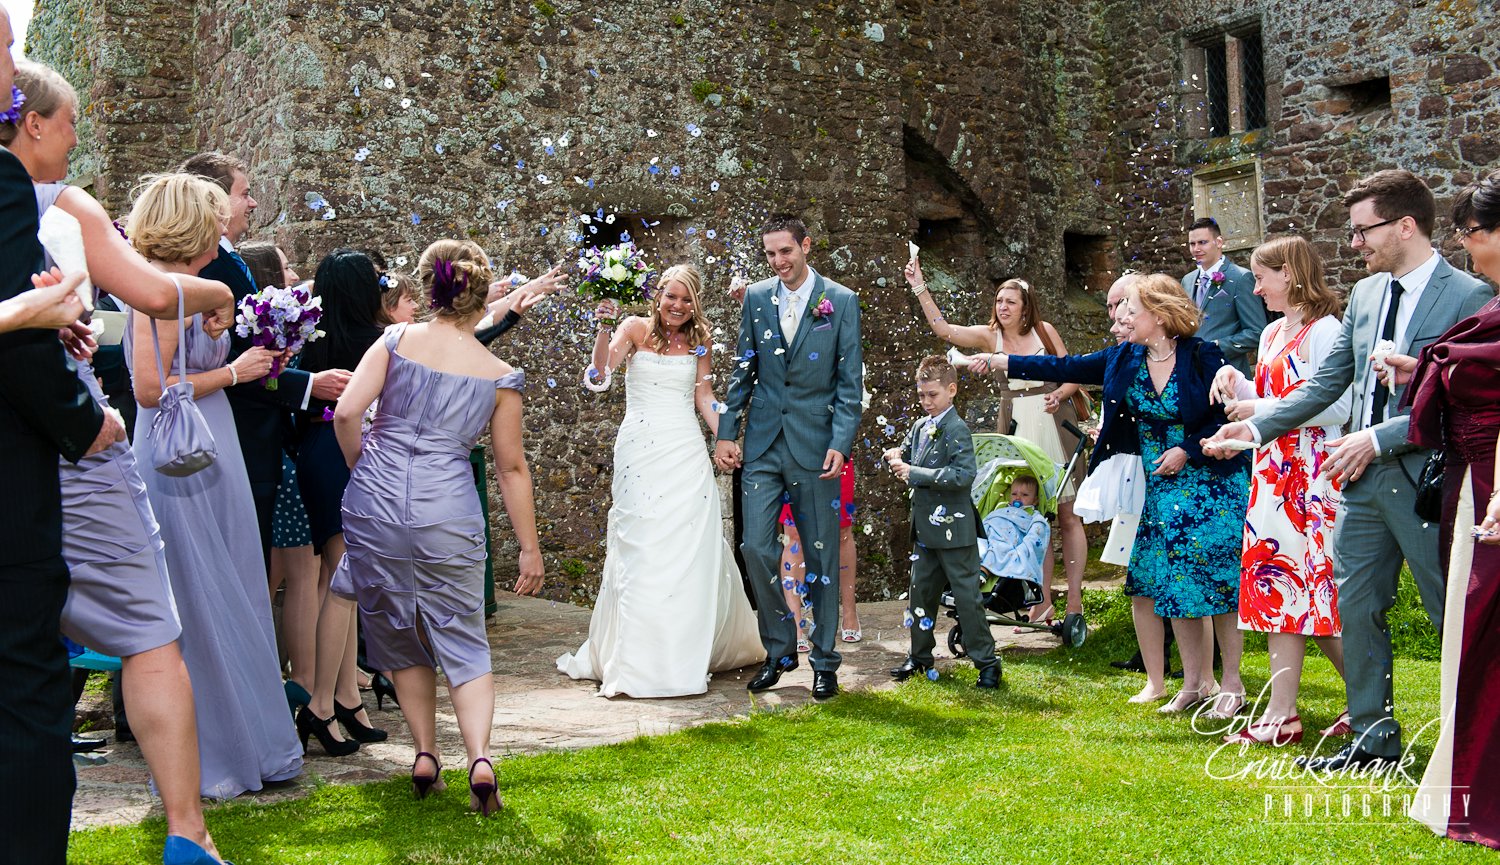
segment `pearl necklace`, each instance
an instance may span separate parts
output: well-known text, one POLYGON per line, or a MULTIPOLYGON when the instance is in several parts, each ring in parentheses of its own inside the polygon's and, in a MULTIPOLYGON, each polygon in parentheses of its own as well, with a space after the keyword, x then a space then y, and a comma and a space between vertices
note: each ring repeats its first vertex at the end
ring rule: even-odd
POLYGON ((1176 340, 1174 337, 1171 341, 1173 344, 1172 349, 1165 355, 1161 357, 1157 357, 1152 354, 1151 347, 1147 345, 1148 353, 1148 361, 1160 363, 1172 358, 1175 352, 1175 346, 1176 340))

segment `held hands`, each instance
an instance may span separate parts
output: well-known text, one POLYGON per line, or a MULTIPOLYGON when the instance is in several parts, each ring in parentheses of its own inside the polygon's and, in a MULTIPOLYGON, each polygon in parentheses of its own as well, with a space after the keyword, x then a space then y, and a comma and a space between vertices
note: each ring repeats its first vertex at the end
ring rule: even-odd
POLYGON ((890 448, 882 454, 893 474, 904 482, 909 480, 911 468, 903 459, 901 450, 897 448, 890 448))
POLYGON ((79 319, 83 312, 83 306, 76 289, 88 275, 82 271, 64 278, 55 266, 50 272, 33 275, 31 280, 35 289, 18 294, 15 299, 21 306, 21 312, 17 317, 18 327, 46 329, 65 328, 79 319))
POLYGON ((925 281, 918 260, 914 257, 909 261, 904 270, 904 275, 909 285, 914 288, 920 285, 925 286, 925 281))
POLYGON ((311 396, 317 399, 330 402, 335 401, 341 396, 352 375, 350 371, 341 369, 332 369, 313 374, 311 382, 311 396))
POLYGON ((1044 395, 1043 400, 1043 408, 1045 413, 1050 414, 1055 414, 1060 407, 1062 400, 1057 396, 1056 391, 1051 391, 1044 395))
POLYGON ((273 362, 280 354, 258 346, 246 351, 230 364, 237 376, 237 381, 242 383, 259 379, 265 377, 269 372, 273 362))
POLYGON ((1391 386, 1402 386, 1410 381, 1417 366, 1417 358, 1412 356, 1399 354, 1391 354, 1384 356, 1383 362, 1373 364, 1378 379, 1382 385, 1391 386))
POLYGON ((1008 355, 997 353, 982 353, 971 356, 969 364, 970 371, 980 374, 984 374, 992 371, 1004 374, 1008 371, 1008 355))
POLYGON ((1176 476, 1187 463, 1187 452, 1180 447, 1173 447, 1162 454, 1154 463, 1157 467, 1152 473, 1153 476, 1176 476))
POLYGON ((514 590, 516 594, 534 596, 538 594, 542 588, 544 573, 543 561, 540 551, 535 549, 527 551, 523 549, 519 558, 519 574, 514 590))
POLYGON ((1478 542, 1493 545, 1500 545, 1500 494, 1491 498, 1487 514, 1483 520, 1474 528, 1473 533, 1478 542))
POLYGON ((713 461, 721 472, 728 473, 742 465, 742 456, 738 443, 728 440, 718 440, 715 445, 713 461))
POLYGON ((1255 400, 1237 400, 1231 399, 1224 402, 1224 410, 1226 417, 1234 421, 1242 421, 1250 419, 1255 413, 1255 400))
POLYGON ((1220 447, 1219 443, 1228 440, 1234 440, 1254 443, 1254 438, 1251 434, 1249 426, 1242 421, 1224 425, 1213 437, 1200 440, 1200 445, 1206 455, 1222 460, 1230 459, 1238 455, 1238 450, 1225 447, 1220 447))
POLYGON ((117 442, 126 441, 127 437, 122 417, 116 409, 107 407, 104 411, 104 422, 94 441, 84 455, 91 456, 100 452, 117 442))
POLYGON ((1226 406, 1237 398, 1240 386, 1246 381, 1245 376, 1236 368, 1227 365, 1219 369, 1210 388, 1209 394, 1211 403, 1222 403, 1226 406))
POLYGON ((1342 486, 1359 479, 1377 454, 1372 431, 1361 430, 1334 440, 1327 441, 1325 446, 1334 452, 1324 464, 1324 470, 1330 472, 1335 482, 1342 486))
POLYGON ((839 451, 835 449, 829 449, 826 453, 823 465, 824 473, 820 475, 820 479, 832 479, 838 477, 841 472, 844 461, 844 455, 839 451))
POLYGON ((595 318, 598 323, 601 333, 610 330, 617 324, 621 311, 619 303, 613 299, 607 299, 601 301, 596 307, 594 314, 595 318))
POLYGON ((87 361, 91 359, 98 347, 97 343, 89 326, 85 325, 76 321, 60 329, 59 336, 65 349, 76 361, 87 361))

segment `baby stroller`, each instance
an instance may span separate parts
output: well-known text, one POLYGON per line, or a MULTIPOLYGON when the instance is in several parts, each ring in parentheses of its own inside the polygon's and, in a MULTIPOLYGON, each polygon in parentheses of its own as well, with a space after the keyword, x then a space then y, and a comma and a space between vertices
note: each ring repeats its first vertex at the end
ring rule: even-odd
MULTIPOLYGON (((1008 493, 1010 485, 1018 476, 1028 475, 1037 479, 1040 490, 1037 507, 1043 514, 1056 515, 1058 494, 1084 449, 1087 438, 1073 424, 1065 422, 1065 428, 1080 439, 1065 466, 1056 465, 1036 444, 1020 437, 996 433, 975 433, 973 437, 978 468, 971 494, 981 522, 995 510, 1009 506, 1008 493)), ((999 578, 985 569, 981 586, 983 604, 989 623, 1049 631, 1071 647, 1082 646, 1087 636, 1087 626, 1082 614, 1068 613, 1060 623, 1050 625, 1021 618, 1023 613, 1045 600, 1041 583, 1027 579, 999 578)), ((948 635, 948 647, 956 658, 964 655, 961 627, 951 591, 945 591, 940 600, 947 617, 954 620, 948 635)), ((980 552, 983 559, 990 539, 979 537, 980 552)))

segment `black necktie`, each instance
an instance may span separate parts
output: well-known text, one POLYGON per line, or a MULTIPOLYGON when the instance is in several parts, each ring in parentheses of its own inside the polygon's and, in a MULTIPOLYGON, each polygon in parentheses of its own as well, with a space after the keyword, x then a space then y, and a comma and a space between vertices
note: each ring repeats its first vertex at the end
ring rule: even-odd
MULTIPOLYGON (((1404 288, 1398 280, 1392 279, 1390 287, 1390 297, 1389 306, 1384 319, 1381 340, 1394 341, 1396 329, 1399 303, 1404 288)), ((1378 384, 1372 400, 1371 425, 1377 424, 1385 420, 1385 412, 1390 390, 1389 386, 1378 384)))

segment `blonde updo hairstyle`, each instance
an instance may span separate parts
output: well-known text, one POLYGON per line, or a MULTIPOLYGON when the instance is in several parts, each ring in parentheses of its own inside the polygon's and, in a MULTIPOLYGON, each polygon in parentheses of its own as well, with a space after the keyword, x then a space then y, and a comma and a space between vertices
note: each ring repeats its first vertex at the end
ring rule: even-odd
POLYGON ((186 264, 217 246, 231 212, 228 196, 217 184, 195 175, 179 173, 145 177, 135 191, 135 201, 128 218, 126 229, 132 246, 147 259, 173 264, 186 264))
POLYGON ((1158 317, 1167 336, 1175 338, 1189 337, 1196 333, 1200 322, 1200 313, 1196 305, 1188 296, 1177 279, 1167 274, 1155 273, 1140 277, 1128 290, 1128 295, 1138 300, 1140 309, 1158 317))
POLYGON ((661 304, 665 286, 670 282, 677 282, 686 288, 692 304, 692 317, 681 329, 689 345, 695 347, 709 345, 711 328, 704 314, 700 298, 703 278, 700 271, 692 264, 681 264, 670 267, 658 277, 650 309, 648 342, 652 350, 660 354, 667 351, 670 334, 661 316, 661 304))
POLYGON ((418 263, 417 275, 422 291, 429 299, 434 314, 440 317, 466 318, 479 312, 484 308, 490 285, 494 278, 490 261, 482 248, 472 241, 447 239, 436 241, 424 250, 418 263))
POLYGON ((25 117, 34 113, 44 118, 51 118, 60 110, 66 107, 76 107, 78 101, 76 91, 63 76, 48 66, 28 60, 17 60, 14 87, 21 91, 25 99, 18 112, 19 117, 15 121, 0 123, 0 145, 10 146, 17 137, 25 117))

